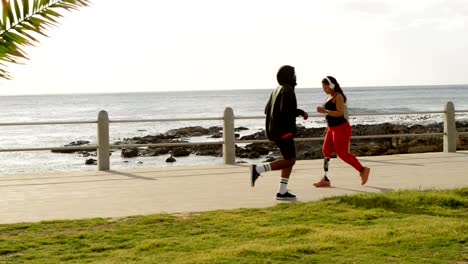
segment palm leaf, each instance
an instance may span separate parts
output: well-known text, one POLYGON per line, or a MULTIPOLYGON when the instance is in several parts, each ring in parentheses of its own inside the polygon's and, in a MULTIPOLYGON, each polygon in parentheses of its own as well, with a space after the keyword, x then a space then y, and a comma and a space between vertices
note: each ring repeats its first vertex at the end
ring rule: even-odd
POLYGON ((8 2, 7 5, 7 16, 9 20, 10 26, 10 27, 14 25, 15 18, 13 13, 12 10, 11 6, 11 2, 8 2))
POLYGON ((23 17, 25 17, 29 16, 29 8, 30 10, 29 0, 22 0, 23 12, 23 17))
POLYGON ((57 10, 75 10, 89 5, 91 0, 1 0, 1 4, 2 10, 0 16, 0 78, 11 79, 12 77, 6 69, 6 65, 2 62, 19 64, 28 59, 26 52, 20 48, 24 46, 33 46, 39 41, 33 36, 38 34, 44 36, 48 36, 44 33, 46 29, 59 25, 57 18, 63 17, 57 10))
POLYGON ((8 4, 7 0, 2 0, 2 30, 6 30, 7 25, 8 9, 8 4))
POLYGON ((21 17, 21 13, 20 6, 17 0, 14 0, 13 2, 16 14, 17 19, 19 17, 21 17))

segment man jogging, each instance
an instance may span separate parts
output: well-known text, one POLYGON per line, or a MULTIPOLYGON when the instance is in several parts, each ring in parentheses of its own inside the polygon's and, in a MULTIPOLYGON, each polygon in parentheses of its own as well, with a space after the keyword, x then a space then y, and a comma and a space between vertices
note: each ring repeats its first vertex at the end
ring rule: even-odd
POLYGON ((274 142, 281 152, 283 159, 274 161, 268 164, 256 165, 250 165, 251 181, 251 186, 254 187, 256 181, 262 172, 274 170, 281 170, 281 178, 278 192, 275 199, 282 200, 292 200, 297 199, 295 195, 288 192, 287 187, 291 172, 296 159, 296 151, 294 137, 297 133, 296 122, 296 116, 303 116, 304 120, 308 119, 308 114, 302 110, 297 108, 297 104, 295 92, 296 80, 295 70, 293 66, 285 65, 280 68, 277 74, 277 79, 279 86, 273 91, 265 108, 266 120, 266 134, 269 140, 274 142))

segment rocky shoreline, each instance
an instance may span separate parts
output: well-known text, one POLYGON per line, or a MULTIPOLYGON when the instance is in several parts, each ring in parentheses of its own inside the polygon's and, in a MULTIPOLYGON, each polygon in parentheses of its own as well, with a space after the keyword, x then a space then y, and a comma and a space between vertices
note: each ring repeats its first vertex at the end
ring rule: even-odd
MULTIPOLYGON (((439 152, 443 150, 443 136, 421 136, 415 137, 395 136, 399 134, 438 133, 443 132, 443 123, 437 123, 426 125, 405 125, 388 123, 373 125, 352 125, 352 135, 360 136, 369 135, 395 135, 394 137, 377 139, 351 139, 350 151, 357 156, 369 156, 413 153, 434 152, 439 152)), ((190 137, 222 138, 222 127, 217 126, 206 128, 195 126, 170 130, 163 134, 149 135, 142 137, 125 138, 120 141, 112 142, 116 145, 137 144, 176 143, 189 142, 190 137)), ((148 157, 172 154, 173 157, 180 157, 192 155, 222 157, 222 145, 195 145, 197 146, 174 147, 121 148, 121 158, 148 157)), ((247 159, 265 158, 266 161, 271 161, 281 156, 274 144, 270 143, 247 143, 236 147, 236 157, 247 159)), ((303 160, 324 158, 321 150, 323 139, 318 141, 296 142, 297 159, 303 160)), ((297 138, 324 137, 325 128, 312 128, 298 127, 297 138)), ((237 140, 266 139, 264 131, 260 131, 253 134, 240 137, 239 133, 235 133, 237 140)), ((468 136, 459 136, 457 140, 457 150, 468 150, 468 136)), ((96 156, 95 151, 53 151, 64 153, 76 152, 83 157, 96 156)), ((457 122, 457 132, 468 132, 468 121, 457 122)), ((77 146, 90 144, 89 142, 80 140, 71 143, 65 146, 77 146)), ((95 164, 95 159, 87 159, 86 164, 95 164)), ((236 132, 249 129, 244 127, 237 127, 236 132)))

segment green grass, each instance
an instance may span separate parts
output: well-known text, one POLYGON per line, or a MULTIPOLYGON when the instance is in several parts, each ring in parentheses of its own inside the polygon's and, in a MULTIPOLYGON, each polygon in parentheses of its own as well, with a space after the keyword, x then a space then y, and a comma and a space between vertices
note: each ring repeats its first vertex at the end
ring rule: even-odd
POLYGON ((280 204, 271 208, 255 209, 222 210, 196 214, 178 215, 163 214, 113 219, 96 219, 0 225, 0 263, 335 263, 468 263, 468 247, 466 243, 468 234, 468 188, 443 191, 405 191, 337 197, 316 202, 280 204))

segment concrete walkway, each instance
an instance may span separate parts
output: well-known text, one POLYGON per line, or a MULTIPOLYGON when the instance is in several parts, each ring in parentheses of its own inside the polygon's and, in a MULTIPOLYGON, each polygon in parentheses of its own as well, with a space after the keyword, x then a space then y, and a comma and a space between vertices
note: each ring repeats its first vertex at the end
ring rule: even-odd
MULTIPOLYGON (((173 213, 196 212, 220 209, 266 207, 279 203, 274 199, 279 183, 279 172, 265 173, 257 182, 256 187, 250 188, 248 164, 235 165, 181 166, 111 171, 107 172, 89 171, 11 175, 0 175, 0 223, 11 223, 61 219, 73 219, 99 217, 118 217, 159 213, 173 213)), ((298 201, 309 201, 337 195, 377 192, 382 192, 399 189, 444 189, 468 186, 468 151, 453 153, 432 153, 366 157, 359 158, 363 164, 372 168, 368 184, 361 187, 359 175, 348 165, 336 158, 331 161, 329 174, 332 180, 332 188, 316 188, 311 184, 322 176, 322 160, 297 161, 289 185, 290 190, 298 196, 298 201)))

